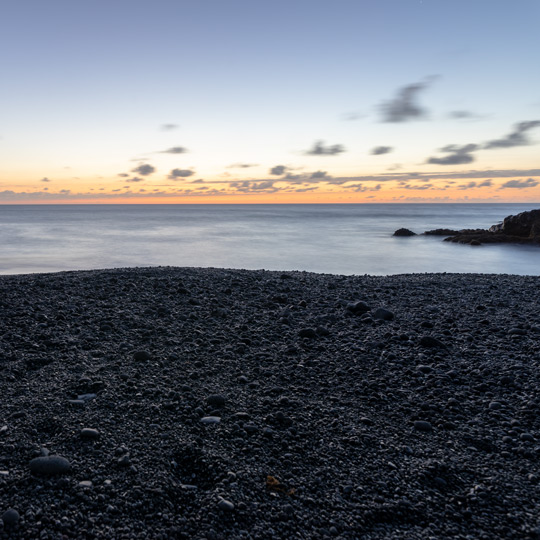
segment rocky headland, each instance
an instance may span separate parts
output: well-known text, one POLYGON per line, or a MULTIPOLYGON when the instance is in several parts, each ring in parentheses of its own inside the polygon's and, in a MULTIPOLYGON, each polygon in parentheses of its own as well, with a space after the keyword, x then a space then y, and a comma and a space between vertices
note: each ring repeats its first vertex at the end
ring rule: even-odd
POLYGON ((344 538, 349 539, 540 538, 540 327, 537 301, 540 278, 523 276, 434 274, 381 277, 320 275, 307 273, 204 269, 152 268, 0 277, 0 539, 155 539, 344 538))
MULTIPOLYGON (((495 243, 530 244, 540 245, 540 209, 537 209, 506 217, 502 223, 491 226, 489 229, 463 229, 459 230, 447 229, 437 229, 424 232, 423 235, 436 236, 445 236, 445 241, 476 245, 495 243)), ((396 230, 393 236, 413 236, 417 234, 404 228, 396 230)))

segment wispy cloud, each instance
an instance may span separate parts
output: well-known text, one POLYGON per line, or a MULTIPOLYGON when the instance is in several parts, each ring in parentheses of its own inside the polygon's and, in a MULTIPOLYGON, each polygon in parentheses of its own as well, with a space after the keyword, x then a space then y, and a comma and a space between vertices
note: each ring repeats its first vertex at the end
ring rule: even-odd
POLYGON ((49 178, 45 177, 43 178, 39 181, 47 183, 51 181, 49 178))
POLYGON ((399 89, 396 96, 392 99, 381 104, 380 107, 383 122, 396 123, 409 121, 424 118, 428 112, 417 103, 418 95, 429 86, 435 77, 431 77, 424 82, 407 85, 399 89))
POLYGON ((186 178, 191 176, 195 174, 195 172, 191 170, 187 169, 178 169, 176 168, 172 170, 171 171, 168 177, 170 179, 186 178))
POLYGON ((133 177, 125 180, 126 182, 135 183, 143 181, 143 179, 139 177, 133 177))
POLYGON ((378 146, 374 148, 369 152, 373 155, 381 155, 386 154, 392 152, 393 148, 389 146, 378 146))
POLYGON ((230 165, 226 168, 249 168, 258 166, 257 164, 245 163, 235 163, 230 165))
POLYGON ((187 153, 188 151, 185 147, 177 146, 176 147, 172 147, 166 150, 160 152, 158 153, 175 154, 180 154, 187 153))
POLYGON ((511 180, 506 182, 501 185, 499 189, 513 188, 514 189, 521 189, 534 187, 540 184, 540 182, 531 178, 526 179, 528 180, 511 180))
POLYGON ((137 167, 133 169, 131 171, 139 174, 143 176, 147 176, 150 175, 155 172, 156 169, 151 165, 149 164, 142 164, 137 167))
POLYGON ((274 187, 275 180, 267 180, 265 181, 240 181, 232 182, 228 185, 238 192, 244 193, 263 192, 269 193, 273 193, 280 190, 275 185, 274 187))
POLYGON ((171 131, 177 129, 179 126, 177 124, 171 123, 165 123, 160 126, 160 129, 163 131, 171 131))
POLYGON ((527 132, 532 129, 540 126, 540 120, 536 120, 534 121, 527 121, 516 124, 514 130, 509 134, 502 138, 489 141, 482 147, 486 149, 501 148, 506 148, 520 146, 526 146, 533 143, 528 139, 527 132))
POLYGON ((427 163, 443 165, 452 165, 472 163, 475 157, 470 154, 479 148, 477 144, 468 144, 463 146, 451 145, 446 146, 440 149, 441 152, 450 154, 440 158, 434 157, 428 158, 427 163))
POLYGON ((311 149, 305 152, 306 155, 326 155, 324 156, 336 155, 345 152, 345 148, 342 144, 329 145, 325 146, 323 141, 316 141, 311 149))

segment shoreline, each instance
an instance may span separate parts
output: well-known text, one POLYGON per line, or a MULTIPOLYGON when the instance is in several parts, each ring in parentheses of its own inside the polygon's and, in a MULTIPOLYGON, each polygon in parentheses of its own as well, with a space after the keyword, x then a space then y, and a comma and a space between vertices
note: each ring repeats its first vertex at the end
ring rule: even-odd
POLYGON ((311 272, 163 267, 146 267, 0 276, 0 519, 0 538, 215 538, 404 538, 534 538, 538 533, 537 509, 540 504, 540 331, 537 296, 540 277, 505 274, 400 274, 387 276, 316 274, 311 272), (38 457, 49 469, 29 464, 38 457))

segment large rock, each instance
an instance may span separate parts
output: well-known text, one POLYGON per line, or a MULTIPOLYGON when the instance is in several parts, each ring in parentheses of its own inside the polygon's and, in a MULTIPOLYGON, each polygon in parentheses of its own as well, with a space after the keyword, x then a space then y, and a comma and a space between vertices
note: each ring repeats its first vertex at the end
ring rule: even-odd
POLYGON ((416 233, 405 228, 400 228, 394 232, 393 236, 403 237, 412 236, 416 235, 416 233))
POLYGON ((491 232, 496 232, 511 236, 515 236, 523 238, 527 238, 533 240, 537 239, 540 240, 540 209, 524 212, 519 214, 506 217, 501 225, 495 225, 488 230, 491 232))

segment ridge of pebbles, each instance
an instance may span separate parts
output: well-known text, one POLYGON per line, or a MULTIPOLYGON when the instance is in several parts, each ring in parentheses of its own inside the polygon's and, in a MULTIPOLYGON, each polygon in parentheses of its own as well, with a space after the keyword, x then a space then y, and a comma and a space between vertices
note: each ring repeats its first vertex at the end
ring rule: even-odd
POLYGON ((437 274, 378 276, 340 276, 307 273, 159 267, 0 277, 0 539, 133 539, 340 538, 349 539, 540 538, 540 325, 538 317, 539 276, 437 274))

